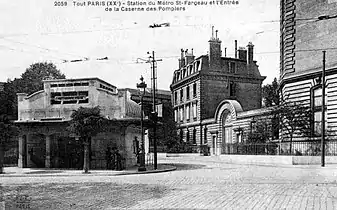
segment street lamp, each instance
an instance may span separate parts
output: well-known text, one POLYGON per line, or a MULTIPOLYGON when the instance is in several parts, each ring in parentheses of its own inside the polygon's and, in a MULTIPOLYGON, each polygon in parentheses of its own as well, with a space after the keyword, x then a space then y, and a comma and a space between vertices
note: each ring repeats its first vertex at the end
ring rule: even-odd
POLYGON ((324 167, 325 165, 325 90, 326 86, 325 75, 325 64, 326 60, 325 59, 326 51, 323 51, 323 60, 322 77, 322 109, 321 132, 321 146, 322 150, 321 155, 321 166, 324 167))
POLYGON ((141 109, 141 144, 140 159, 140 165, 138 169, 138 171, 146 171, 145 162, 145 155, 144 140, 144 136, 143 119, 143 98, 145 94, 145 89, 147 86, 148 85, 144 82, 144 78, 141 76, 140 80, 142 81, 139 83, 137 83, 137 87, 140 91, 141 93, 140 97, 141 109))

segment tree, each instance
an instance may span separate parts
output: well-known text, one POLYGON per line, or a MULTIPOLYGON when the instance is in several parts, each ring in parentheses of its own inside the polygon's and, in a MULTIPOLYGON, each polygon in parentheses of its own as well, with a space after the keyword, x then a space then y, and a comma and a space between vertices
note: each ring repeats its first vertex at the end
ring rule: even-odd
POLYGON ((272 83, 273 84, 268 84, 263 86, 262 89, 262 96, 264 103, 266 107, 270 107, 275 105, 279 105, 280 101, 280 95, 279 97, 278 87, 279 85, 276 78, 275 77, 272 83))
POLYGON ((279 117, 279 122, 283 140, 288 138, 290 142, 290 147, 289 149, 292 153, 292 144, 294 135, 308 137, 311 133, 311 111, 310 106, 299 103, 293 102, 290 100, 285 100, 282 97, 280 103, 274 110, 274 114, 279 117))
POLYGON ((271 121, 270 121, 265 117, 266 118, 257 119, 252 125, 251 132, 248 134, 247 143, 266 143, 271 137, 270 135, 271 133, 269 129, 270 129, 271 121))
POLYGON ((174 112, 172 106, 168 106, 166 110, 167 112, 167 116, 168 116, 165 122, 165 126, 167 130, 167 135, 163 142, 166 147, 168 153, 169 152, 179 152, 181 145, 180 139, 177 133, 177 128, 176 123, 174 120, 174 112))
POLYGON ((81 107, 77 110, 76 110, 72 113, 71 118, 70 124, 68 128, 71 132, 79 136, 80 136, 80 140, 83 142, 84 148, 84 164, 83 168, 85 174, 89 172, 89 144, 91 140, 92 137, 96 135, 100 132, 103 131, 106 125, 107 121, 107 119, 101 115, 100 110, 101 109, 97 106, 92 108, 87 108, 81 107))
POLYGON ((44 63, 37 63, 30 65, 30 67, 26 69, 26 71, 22 74, 20 78, 16 78, 13 80, 8 80, 4 88, 4 94, 2 98, 6 103, 4 105, 7 109, 5 113, 7 113, 10 119, 17 119, 17 93, 24 93, 31 94, 40 90, 43 90, 43 80, 48 78, 59 79, 66 79, 65 75, 61 73, 53 63, 42 62, 44 63))
POLYGON ((7 115, 1 115, 0 118, 0 174, 3 173, 4 153, 6 151, 10 148, 10 144, 13 143, 14 139, 13 137, 17 135, 18 131, 18 128, 11 123, 7 115))
POLYGON ((20 79, 14 81, 16 88, 16 90, 24 93, 31 94, 40 90, 43 90, 43 83, 42 81, 46 79, 66 79, 65 75, 61 73, 53 63, 41 62, 43 63, 37 63, 30 65, 30 67, 26 69, 26 71, 22 74, 20 79))

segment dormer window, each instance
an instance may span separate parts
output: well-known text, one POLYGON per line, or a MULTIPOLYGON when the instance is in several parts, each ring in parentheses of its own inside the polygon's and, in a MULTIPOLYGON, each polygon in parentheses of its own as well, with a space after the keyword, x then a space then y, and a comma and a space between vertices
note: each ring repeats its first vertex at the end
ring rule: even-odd
POLYGON ((201 61, 197 61, 196 64, 196 69, 194 70, 199 71, 201 70, 201 64, 200 66, 201 61))

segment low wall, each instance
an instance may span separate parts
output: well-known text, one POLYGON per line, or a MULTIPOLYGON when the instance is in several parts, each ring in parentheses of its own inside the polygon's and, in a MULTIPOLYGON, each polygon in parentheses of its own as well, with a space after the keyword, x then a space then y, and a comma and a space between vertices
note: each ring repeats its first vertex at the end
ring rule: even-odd
POLYGON ((201 154, 199 153, 166 153, 166 157, 190 157, 201 156, 201 154))
POLYGON ((227 163, 234 163, 253 164, 259 164, 282 165, 291 165, 292 163, 292 156, 276 156, 256 155, 220 155, 220 160, 227 163))
MULTIPOLYGON (((293 165, 317 165, 321 164, 321 156, 293 156, 293 165)), ((326 156, 325 159, 325 163, 328 164, 337 164, 337 156, 326 156)))
MULTIPOLYGON (((220 155, 220 160, 227 163, 234 163, 255 164, 280 165, 317 165, 321 164, 321 157, 319 156, 280 156, 274 155, 276 156, 258 155, 220 155)), ((337 164, 337 156, 326 156, 325 159, 325 163, 328 164, 337 164)))
MULTIPOLYGON (((202 154, 196 153, 158 153, 158 157, 180 157, 182 158, 187 157, 194 158, 211 160, 216 161, 220 161, 224 163, 242 164, 271 165, 321 165, 321 156, 293 156, 271 155, 230 155, 208 156, 204 157, 202 154)), ((337 156, 325 156, 325 164, 337 164, 337 156)))

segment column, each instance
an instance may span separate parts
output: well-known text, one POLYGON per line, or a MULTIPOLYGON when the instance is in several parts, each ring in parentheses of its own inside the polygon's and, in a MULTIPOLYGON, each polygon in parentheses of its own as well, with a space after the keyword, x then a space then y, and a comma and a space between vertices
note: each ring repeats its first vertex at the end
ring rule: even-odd
POLYGON ((19 135, 18 139, 19 143, 19 152, 18 163, 18 167, 21 168, 25 167, 25 160, 24 162, 26 153, 25 150, 26 144, 25 139, 23 135, 19 135))
POLYGON ((220 155, 221 153, 222 142, 222 138, 219 137, 219 133, 217 131, 216 136, 216 140, 217 144, 216 155, 220 155))
POLYGON ((46 143, 46 151, 45 166, 46 168, 50 168, 51 166, 51 155, 50 157, 51 150, 50 152, 51 148, 51 140, 50 135, 46 135, 45 137, 46 143))

